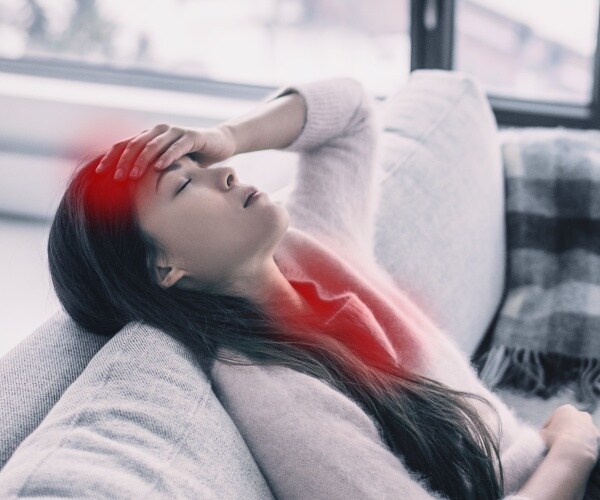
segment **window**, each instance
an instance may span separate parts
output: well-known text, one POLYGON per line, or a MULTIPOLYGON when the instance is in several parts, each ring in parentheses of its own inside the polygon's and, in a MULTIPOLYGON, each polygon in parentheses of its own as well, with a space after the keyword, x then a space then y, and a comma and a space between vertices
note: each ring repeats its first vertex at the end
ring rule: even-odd
MULTIPOLYGON (((7 311, 0 319, 0 330, 11 334, 0 341, 0 356, 47 318, 59 305, 50 283, 45 253, 49 217, 54 211, 74 162, 66 155, 73 148, 74 138, 86 137, 106 144, 159 122, 193 126, 209 126, 243 112, 278 85, 342 75, 358 78, 374 95, 385 95, 407 79, 410 69, 410 2, 406 0, 0 0, 0 108, 9 110, 11 118, 0 123, 0 212, 21 217, 16 221, 0 217, 0 237, 11 241, 0 254, 8 269, 0 295, 7 311)), ((294 171, 290 153, 268 151, 245 154, 227 163, 236 166, 242 182, 268 188, 287 184, 294 171)))
POLYGON ((512 96, 529 99, 587 104, 592 101, 592 93, 599 4, 598 0, 579 0, 575 2, 560 0, 456 0, 454 67, 473 74, 480 78, 491 94, 502 96, 512 96))
POLYGON ((375 93, 384 95, 408 77, 410 63, 409 0, 193 0, 127 0, 0 0, 0 58, 15 60, 31 58, 54 59, 59 63, 83 62, 111 69, 149 69, 177 76, 188 76, 272 87, 283 83, 344 74, 356 77, 375 93))

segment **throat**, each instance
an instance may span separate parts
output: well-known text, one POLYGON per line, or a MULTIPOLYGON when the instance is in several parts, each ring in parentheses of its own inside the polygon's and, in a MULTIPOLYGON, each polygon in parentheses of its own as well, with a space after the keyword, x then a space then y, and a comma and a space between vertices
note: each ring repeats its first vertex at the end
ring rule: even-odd
POLYGON ((267 311, 279 320, 296 322, 294 321, 309 320, 315 318, 317 314, 313 306, 302 293, 295 288, 293 284, 286 280, 278 290, 272 290, 266 302, 267 306, 267 311))
POLYGON ((299 316, 309 316, 316 312, 310 302, 294 287, 292 283, 288 281, 286 294, 280 297, 283 307, 285 307, 289 313, 299 316))

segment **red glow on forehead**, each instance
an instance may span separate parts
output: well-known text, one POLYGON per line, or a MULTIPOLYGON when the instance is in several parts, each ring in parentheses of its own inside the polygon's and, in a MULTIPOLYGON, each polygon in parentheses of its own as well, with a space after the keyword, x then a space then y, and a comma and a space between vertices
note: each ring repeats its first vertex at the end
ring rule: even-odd
MULTIPOLYGON (((84 124, 72 138, 67 150, 64 152, 66 157, 85 158, 94 158, 76 173, 79 181, 84 183, 84 197, 86 212, 94 217, 105 216, 116 216, 117 212, 130 214, 134 209, 134 201, 137 187, 143 179, 131 179, 129 175, 137 159, 137 155, 124 162, 123 155, 129 143, 151 127, 128 117, 108 113, 104 116, 95 116, 92 121, 84 124), (114 180, 117 163, 125 173, 125 179, 114 180), (96 174, 95 169, 102 160, 104 171, 96 174), (145 126, 146 130, 141 129, 145 126)), ((155 169, 147 168, 143 177, 156 174, 155 169)), ((160 173, 164 174, 169 169, 165 169, 160 173)), ((183 157, 191 158, 188 154, 183 157)), ((177 161, 171 165, 178 165, 177 161)))
MULTIPOLYGON (((116 164, 120 159, 120 154, 111 154, 117 152, 121 153, 128 141, 138 136, 147 125, 134 117, 130 113, 124 114, 119 112, 107 111, 90 117, 87 122, 82 124, 69 140, 66 153, 68 157, 81 158, 94 158, 75 173, 75 179, 77 195, 84 197, 78 201, 83 202, 87 215, 93 219, 112 218, 130 214, 133 207, 132 202, 134 180, 128 178, 124 180, 114 180, 114 176, 116 164), (101 160, 110 154, 112 158, 108 169, 101 173, 96 173, 95 169, 101 160)), ((127 169, 131 169, 131 165, 127 165, 127 169)))
POLYGON ((118 181, 114 179, 114 168, 110 168, 102 173, 96 173, 95 169, 99 162, 100 158, 96 158, 95 160, 85 166, 78 175, 83 183, 84 189, 83 201, 85 205, 86 212, 93 220, 109 222, 126 217, 130 216, 133 209, 133 180, 120 180, 118 181))

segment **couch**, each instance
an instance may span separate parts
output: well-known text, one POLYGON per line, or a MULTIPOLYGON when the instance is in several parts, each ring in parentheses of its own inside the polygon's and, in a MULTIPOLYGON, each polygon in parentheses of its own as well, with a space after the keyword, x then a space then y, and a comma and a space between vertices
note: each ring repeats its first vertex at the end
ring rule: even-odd
MULTIPOLYGON (((82 329, 60 309, 0 360, 0 498, 23 497, 104 497, 108 498, 159 497, 241 499, 274 498, 267 483, 240 434, 213 391, 204 366, 180 343, 159 330, 140 323, 130 323, 110 339, 82 329)), ((504 295, 506 264, 502 143, 503 131, 499 129, 480 82, 468 74, 435 70, 418 70, 376 107, 381 115, 381 160, 377 171, 380 195, 375 216, 374 254, 378 262, 430 317, 471 357, 489 332, 504 295)), ((574 398, 567 386, 558 396, 544 400, 506 389, 496 391, 524 419, 539 426, 555 407, 574 398)), ((279 203, 285 203, 294 183, 269 195, 279 203)))

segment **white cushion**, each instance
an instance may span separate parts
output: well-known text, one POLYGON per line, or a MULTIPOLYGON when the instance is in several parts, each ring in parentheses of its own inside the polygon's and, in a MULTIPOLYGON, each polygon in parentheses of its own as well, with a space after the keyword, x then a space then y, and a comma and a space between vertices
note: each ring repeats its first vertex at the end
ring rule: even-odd
POLYGON ((376 216, 376 230, 374 248, 376 259, 392 276, 399 287, 408 293, 439 327, 449 333, 466 355, 471 355, 483 337, 499 305, 504 287, 506 259, 504 215, 504 180, 495 119, 488 101, 479 83, 467 74, 437 70, 420 70, 412 73, 407 84, 388 96, 383 105, 383 116, 381 197, 376 216))
MULTIPOLYGON (((179 341, 159 330, 140 323, 129 323, 98 351, 83 371, 67 389, 39 425, 17 448, 0 472, 0 498, 26 497, 41 498, 198 498, 207 499, 239 498, 260 500, 273 498, 270 489, 239 432, 215 395, 202 363, 179 341)), ((87 344, 89 339, 83 330, 81 344, 87 344)), ((44 366, 41 359, 35 366, 44 366)))

